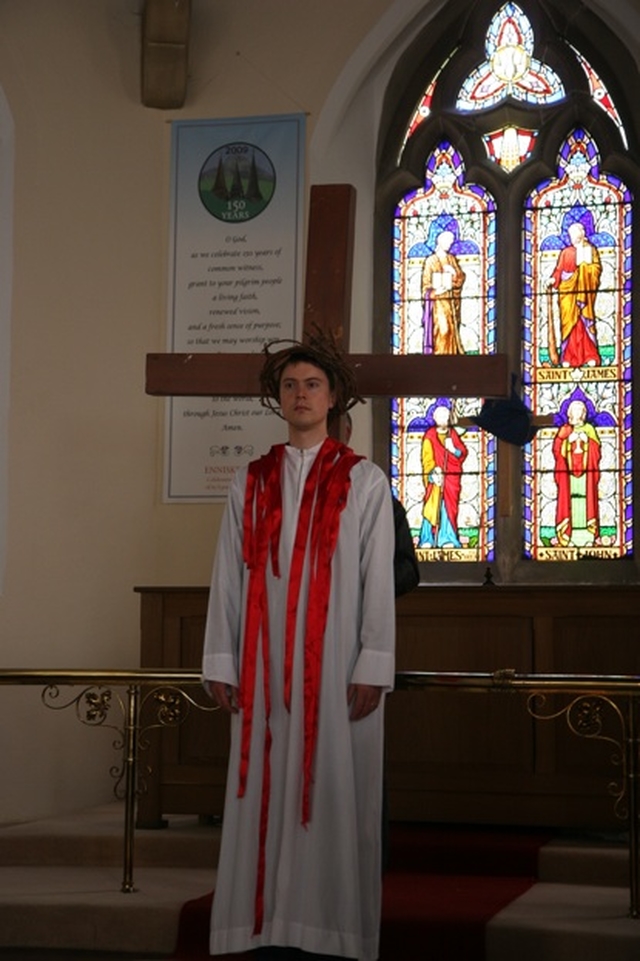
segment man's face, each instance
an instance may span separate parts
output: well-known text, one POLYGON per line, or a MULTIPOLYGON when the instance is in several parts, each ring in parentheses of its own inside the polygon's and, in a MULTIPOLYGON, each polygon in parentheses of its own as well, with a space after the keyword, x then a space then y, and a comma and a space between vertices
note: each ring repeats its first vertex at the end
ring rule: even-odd
POLYGON ((441 405, 436 407, 433 413, 433 416, 436 426, 443 428, 449 426, 450 416, 449 409, 445 406, 441 405))
POLYGON ((586 408, 583 402, 579 401, 574 401, 569 404, 567 411, 567 417, 568 423, 572 426, 578 426, 584 424, 586 420, 586 408))
POLYGON ((448 231, 443 231, 439 236, 437 240, 437 246, 441 249, 448 252, 452 245, 454 240, 454 236, 452 232, 448 231))
POLYGON ((569 228, 569 237, 573 246, 583 242, 585 238, 585 231, 583 225, 580 223, 574 223, 569 228))
POLYGON ((280 380, 280 404, 283 417, 290 426, 300 431, 312 430, 326 425, 328 413, 335 404, 335 394, 330 388, 328 377, 322 369, 311 363, 301 361, 285 365, 280 380))

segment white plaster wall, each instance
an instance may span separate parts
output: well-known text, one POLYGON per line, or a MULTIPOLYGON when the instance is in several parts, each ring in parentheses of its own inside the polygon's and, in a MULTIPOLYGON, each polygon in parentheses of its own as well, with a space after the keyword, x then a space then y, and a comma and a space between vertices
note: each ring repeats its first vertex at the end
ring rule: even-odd
MULTIPOLYGON (((164 349, 169 135, 170 120, 305 111, 311 132, 324 101, 351 54, 388 6, 387 0, 326 0, 321 4, 284 0, 194 0, 188 100, 179 112, 143 108, 139 97, 140 0, 6 0, 0 5, 0 80, 14 123, 14 201, 6 572, 0 603, 0 667, 5 668, 125 668, 139 665, 138 599, 134 585, 206 584, 221 510, 212 505, 165 505, 161 503, 162 402, 144 395, 144 354, 164 349)), ((82 728, 68 711, 54 714, 41 706, 38 688, 0 687, 0 823, 80 808, 110 798, 111 733, 82 728)))

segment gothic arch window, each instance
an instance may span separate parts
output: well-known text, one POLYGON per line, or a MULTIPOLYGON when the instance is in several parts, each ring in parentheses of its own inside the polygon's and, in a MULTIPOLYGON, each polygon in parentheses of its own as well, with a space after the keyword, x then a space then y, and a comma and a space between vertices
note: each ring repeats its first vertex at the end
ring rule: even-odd
POLYGON ((632 492, 631 315, 631 195, 620 178, 601 171, 595 142, 584 129, 575 128, 560 146, 556 174, 538 184, 526 199, 524 222, 524 297, 523 376, 526 397, 532 410, 552 415, 553 423, 540 429, 524 453, 524 532, 525 556, 539 560, 574 560, 590 556, 605 559, 633 556, 632 492))
MULTIPOLYGON (((495 203, 489 191, 468 182, 461 156, 448 141, 441 141, 426 160, 424 186, 403 196, 394 216, 393 313, 392 345, 395 353, 477 354, 495 351, 495 203)), ((449 560, 491 560, 494 556, 496 443, 490 435, 473 426, 461 433, 454 425, 476 412, 476 403, 465 399, 426 397, 392 400, 392 474, 399 497, 408 509, 416 543, 423 559, 437 556, 449 560)))
POLYGON ((386 226, 377 239, 378 277, 376 292, 376 348, 399 353, 468 354, 507 353, 514 376, 515 396, 527 407, 512 416, 525 418, 525 427, 505 441, 478 424, 483 398, 400 397, 376 417, 377 446, 386 436, 392 485, 406 509, 421 562, 430 562, 429 580, 476 581, 489 565, 502 581, 586 580, 638 581, 633 532, 633 411, 633 314, 638 299, 633 268, 637 229, 633 220, 633 200, 638 194, 638 111, 627 96, 624 79, 631 74, 631 56, 602 21, 590 13, 576 18, 562 1, 499 3, 480 0, 460 29, 461 3, 448 4, 404 55, 390 82, 384 110, 378 172, 378 223, 386 226))

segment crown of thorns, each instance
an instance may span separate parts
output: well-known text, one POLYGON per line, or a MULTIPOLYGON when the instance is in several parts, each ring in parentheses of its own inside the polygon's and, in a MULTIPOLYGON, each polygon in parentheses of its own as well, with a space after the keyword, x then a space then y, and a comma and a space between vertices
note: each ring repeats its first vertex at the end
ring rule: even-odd
POLYGON ((304 341, 288 340, 275 340, 265 343, 263 350, 265 361, 260 375, 261 403, 279 415, 280 380, 284 368, 290 363, 309 362, 323 370, 327 376, 336 400, 330 414, 334 416, 344 414, 356 404, 365 402, 358 392, 355 374, 333 337, 318 328, 308 334, 304 341), (277 348, 285 343, 289 346, 277 348))

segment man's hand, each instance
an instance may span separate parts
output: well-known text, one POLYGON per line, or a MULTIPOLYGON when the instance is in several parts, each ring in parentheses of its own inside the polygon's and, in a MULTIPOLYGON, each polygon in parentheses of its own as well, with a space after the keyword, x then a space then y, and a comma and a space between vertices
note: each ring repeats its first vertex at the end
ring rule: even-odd
POLYGON ((207 693, 221 709, 227 713, 232 714, 238 713, 238 689, 221 681, 205 681, 205 688, 207 693))
POLYGON ((363 719, 376 710, 379 705, 381 699, 383 688, 379 686, 356 684, 350 684, 347 690, 347 699, 351 707, 350 717, 352 721, 363 719))

